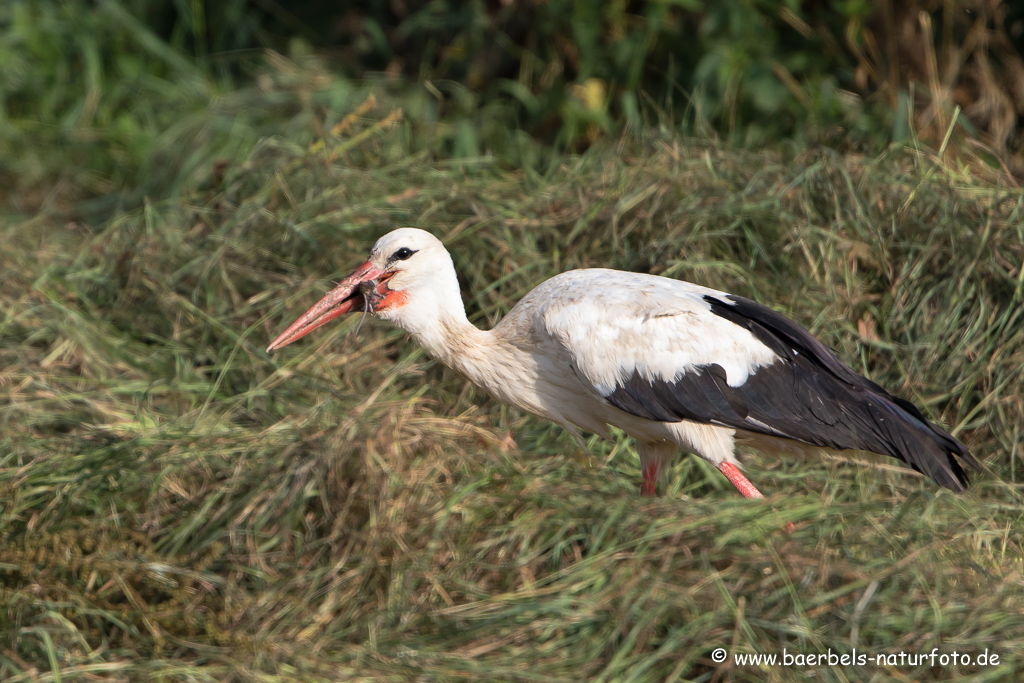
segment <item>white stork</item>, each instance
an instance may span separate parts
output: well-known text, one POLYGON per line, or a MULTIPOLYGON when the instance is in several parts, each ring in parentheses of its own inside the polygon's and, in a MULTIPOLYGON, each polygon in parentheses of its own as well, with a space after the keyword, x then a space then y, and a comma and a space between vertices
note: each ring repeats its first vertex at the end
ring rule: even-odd
POLYGON ((738 469, 735 446, 743 443, 772 452, 852 449, 892 456, 953 491, 962 491, 968 479, 958 459, 977 470, 979 464, 955 437, 927 421, 914 405, 892 395, 844 365, 832 351, 787 317, 751 300, 665 277, 603 269, 582 269, 562 273, 535 287, 489 332, 468 322, 451 256, 437 238, 422 230, 402 227, 378 239, 368 259, 272 342, 267 351, 282 348, 344 313, 368 311, 407 330, 426 351, 498 399, 561 425, 581 442, 577 427, 607 437, 607 424, 616 426, 637 440, 643 475, 642 493, 650 496, 678 448, 697 454, 715 465, 744 497, 763 496, 738 469))

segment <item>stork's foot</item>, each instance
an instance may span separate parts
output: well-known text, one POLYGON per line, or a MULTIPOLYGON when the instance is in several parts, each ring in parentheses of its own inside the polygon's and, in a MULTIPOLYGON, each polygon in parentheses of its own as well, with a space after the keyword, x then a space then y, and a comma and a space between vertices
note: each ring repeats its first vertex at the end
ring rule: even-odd
POLYGON ((758 490, 742 473, 735 465, 727 462, 717 463, 717 467, 743 496, 747 498, 762 498, 764 497, 758 490))

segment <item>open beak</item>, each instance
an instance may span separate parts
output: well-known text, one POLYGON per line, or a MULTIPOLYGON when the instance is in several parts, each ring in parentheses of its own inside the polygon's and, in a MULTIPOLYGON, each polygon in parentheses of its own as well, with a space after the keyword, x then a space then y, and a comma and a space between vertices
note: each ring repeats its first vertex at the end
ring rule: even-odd
POLYGON ((368 310, 373 311, 372 300, 367 300, 367 286, 363 283, 370 283, 369 288, 375 289, 391 275, 367 261, 358 268, 307 311, 272 342, 267 348, 268 352, 282 348, 301 338, 330 321, 346 313, 368 310))

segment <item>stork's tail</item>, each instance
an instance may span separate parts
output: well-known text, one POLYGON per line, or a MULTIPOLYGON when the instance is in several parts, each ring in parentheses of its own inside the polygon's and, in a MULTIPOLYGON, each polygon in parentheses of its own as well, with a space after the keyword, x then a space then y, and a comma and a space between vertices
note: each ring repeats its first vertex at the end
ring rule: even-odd
POLYGON ((957 492, 963 491, 967 485, 969 478, 964 465, 976 471, 980 469, 980 465, 964 444, 940 427, 928 421, 912 403, 883 392, 881 399, 888 404, 890 418, 887 423, 884 418, 876 422, 876 427, 891 449, 884 453, 902 461, 915 470, 924 474, 940 485, 957 492))

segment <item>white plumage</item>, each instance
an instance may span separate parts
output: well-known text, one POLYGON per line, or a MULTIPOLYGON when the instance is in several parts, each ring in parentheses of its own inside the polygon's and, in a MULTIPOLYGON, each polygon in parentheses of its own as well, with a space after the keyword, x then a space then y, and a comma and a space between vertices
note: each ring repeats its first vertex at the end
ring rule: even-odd
POLYGON ((603 269, 585 269, 560 274, 541 284, 517 305, 525 308, 547 335, 555 339, 571 354, 574 365, 595 389, 606 395, 636 370, 646 379, 658 378, 673 382, 679 375, 716 362, 726 371, 729 386, 741 386, 758 367, 772 363, 779 358, 748 331, 714 315, 704 296, 726 297, 724 293, 685 282, 656 276, 603 269))
POLYGON ((738 471, 734 448, 738 440, 768 449, 855 448, 895 456, 949 488, 960 491, 967 480, 956 458, 977 466, 965 447, 941 429, 927 422, 912 405, 896 398, 843 365, 835 355, 792 321, 754 302, 697 285, 656 276, 603 269, 576 270, 557 275, 533 289, 490 331, 479 330, 467 320, 451 258, 439 240, 423 230, 402 228, 380 238, 368 260, 277 338, 267 350, 283 347, 344 312, 369 311, 406 329, 427 352, 504 402, 556 422, 578 437, 577 427, 607 437, 607 425, 615 425, 637 440, 644 473, 643 492, 650 494, 679 446, 714 463, 745 496, 760 497, 759 491, 738 471))

